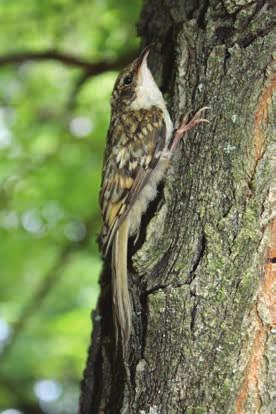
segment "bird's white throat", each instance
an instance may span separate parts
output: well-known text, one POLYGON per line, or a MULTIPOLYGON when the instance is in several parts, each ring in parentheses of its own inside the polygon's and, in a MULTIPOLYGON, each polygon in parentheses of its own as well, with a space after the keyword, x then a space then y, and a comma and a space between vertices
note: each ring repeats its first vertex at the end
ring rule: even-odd
POLYGON ((131 110, 147 109, 153 106, 157 106, 163 111, 166 128, 166 142, 168 145, 173 129, 173 125, 162 94, 155 81, 147 65, 147 62, 145 58, 139 70, 139 74, 135 100, 131 104, 131 110))
POLYGON ((163 97, 161 92, 156 83, 147 65, 146 58, 139 69, 138 81, 136 89, 136 96, 135 100, 131 103, 131 109, 135 110, 145 108, 145 109, 155 105, 163 109, 166 105, 163 97))

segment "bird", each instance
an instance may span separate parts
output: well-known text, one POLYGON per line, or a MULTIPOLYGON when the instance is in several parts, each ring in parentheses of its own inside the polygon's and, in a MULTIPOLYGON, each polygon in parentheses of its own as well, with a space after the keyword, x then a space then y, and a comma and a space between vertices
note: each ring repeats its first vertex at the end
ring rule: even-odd
POLYGON ((175 130, 163 96, 149 68, 147 59, 152 46, 147 46, 138 57, 120 72, 115 82, 111 98, 111 115, 104 155, 102 181, 99 199, 103 223, 100 242, 103 257, 107 258, 111 252, 113 312, 117 338, 120 337, 124 356, 126 355, 132 330, 133 307, 129 290, 127 256, 128 258, 128 241, 130 237, 139 234, 141 219, 151 201, 156 198, 158 185, 164 177, 170 163, 171 158, 183 136, 198 124, 208 121, 200 116, 209 107, 202 107, 189 122, 189 115, 184 116, 179 127, 175 130))

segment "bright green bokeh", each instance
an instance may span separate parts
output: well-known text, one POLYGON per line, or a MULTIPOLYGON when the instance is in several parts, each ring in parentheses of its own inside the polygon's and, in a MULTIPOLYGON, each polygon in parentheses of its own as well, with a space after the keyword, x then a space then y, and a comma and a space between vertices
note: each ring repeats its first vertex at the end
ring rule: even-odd
MULTIPOLYGON (((45 380, 56 381, 56 385, 48 382, 49 392, 60 396, 46 406, 49 413, 74 414, 78 396, 78 388, 86 358, 86 352, 90 339, 91 326, 90 313, 97 301, 99 276, 101 264, 96 241, 100 228, 100 214, 98 204, 98 195, 101 175, 102 157, 109 117, 109 98, 117 73, 110 71, 88 79, 79 90, 72 105, 70 97, 78 80, 83 72, 81 68, 73 68, 56 61, 29 61, 7 66, 0 65, 0 316, 0 407, 0 411, 11 408, 30 414, 39 404, 33 385, 45 380), (5 342, 5 335, 10 343, 5 342)), ((140 0, 14 0, 10 1, 0 0, 0 57, 11 53, 40 52, 52 49, 93 62, 117 58, 137 49, 139 42, 136 36, 136 26, 141 6, 140 0)))

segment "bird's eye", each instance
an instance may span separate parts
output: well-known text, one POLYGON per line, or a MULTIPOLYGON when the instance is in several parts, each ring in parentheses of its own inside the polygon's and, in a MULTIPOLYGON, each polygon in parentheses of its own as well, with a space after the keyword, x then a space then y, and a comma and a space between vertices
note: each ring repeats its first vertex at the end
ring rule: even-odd
POLYGON ((125 77, 123 81, 124 85, 128 85, 131 84, 133 77, 130 75, 129 75, 125 77))

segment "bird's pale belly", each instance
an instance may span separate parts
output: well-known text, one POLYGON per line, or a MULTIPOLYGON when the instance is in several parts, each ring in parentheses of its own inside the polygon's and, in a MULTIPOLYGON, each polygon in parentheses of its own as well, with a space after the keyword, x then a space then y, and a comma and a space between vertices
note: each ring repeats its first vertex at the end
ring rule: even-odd
POLYGON ((142 216, 145 212, 150 202, 156 198, 157 192, 157 187, 164 175, 166 171, 167 167, 167 161, 161 159, 149 177, 147 183, 142 190, 139 195, 136 201, 132 207, 129 214, 130 229, 129 233, 131 237, 136 234, 139 229, 142 216))

